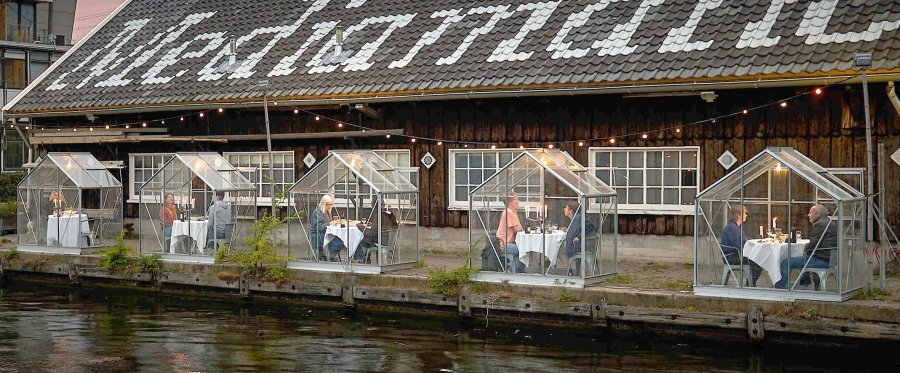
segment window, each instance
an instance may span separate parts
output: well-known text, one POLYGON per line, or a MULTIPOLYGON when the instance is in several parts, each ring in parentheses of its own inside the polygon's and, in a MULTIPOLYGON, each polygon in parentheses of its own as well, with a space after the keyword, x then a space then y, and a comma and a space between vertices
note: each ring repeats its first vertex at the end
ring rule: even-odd
MULTIPOLYGON (((257 186, 257 192, 259 197, 257 203, 260 205, 270 205, 271 201, 272 185, 268 176, 269 171, 268 152, 227 152, 222 154, 226 160, 235 167, 239 168, 241 173, 257 186)), ((274 158, 273 169, 275 186, 276 192, 280 192, 291 187, 295 180, 294 175, 295 170, 294 161, 294 151, 272 151, 272 157, 274 158)))
MULTIPOLYGON (((519 149, 485 150, 481 149, 472 150, 461 149, 450 149, 449 154, 450 163, 449 168, 448 196, 450 209, 469 209, 469 192, 510 162, 514 157, 523 151, 519 149)), ((525 191, 514 191, 523 195, 529 194, 525 191)), ((528 189, 528 185, 520 185, 520 187, 528 189)))
POLYGON ((396 149, 392 150, 373 150, 376 154, 383 158, 391 165, 396 168, 403 167, 410 167, 411 162, 410 157, 410 151, 405 149, 396 149))
POLYGON ((25 148, 24 143, 18 133, 14 130, 3 129, 2 148, 2 171, 18 171, 23 170, 23 166, 25 158, 25 148))
MULTIPOLYGON (((136 203, 139 201, 140 188, 144 182, 150 180, 151 176, 165 164, 175 153, 154 153, 146 154, 134 153, 129 155, 129 202, 136 203)), ((156 190, 161 189, 162 185, 149 185, 156 190)))
POLYGON ((3 76, 6 81, 6 88, 11 89, 23 89, 27 86, 26 65, 26 61, 23 59, 18 59, 6 58, 2 61, 3 67, 3 76))
POLYGON ((661 147, 657 148, 639 147, 634 148, 620 147, 597 147, 589 149, 589 168, 600 179, 615 189, 618 194, 618 208, 620 213, 645 214, 688 214, 693 213, 694 198, 699 190, 699 147, 661 147))

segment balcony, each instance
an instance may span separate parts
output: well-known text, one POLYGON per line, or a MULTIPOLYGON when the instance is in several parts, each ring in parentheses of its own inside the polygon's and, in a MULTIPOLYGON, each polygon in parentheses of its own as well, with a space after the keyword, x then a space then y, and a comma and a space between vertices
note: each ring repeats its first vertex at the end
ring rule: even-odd
POLYGON ((7 25, 2 40, 13 42, 26 43, 32 43, 63 46, 68 45, 63 35, 54 35, 49 33, 48 29, 36 29, 32 27, 24 27, 16 25, 7 25))

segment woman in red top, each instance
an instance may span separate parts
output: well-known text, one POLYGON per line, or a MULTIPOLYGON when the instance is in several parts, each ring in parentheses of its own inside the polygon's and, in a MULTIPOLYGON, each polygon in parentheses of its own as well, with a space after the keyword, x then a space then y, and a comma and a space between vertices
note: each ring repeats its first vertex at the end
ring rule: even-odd
POLYGON ((166 241, 169 240, 171 235, 173 222, 177 217, 177 209, 174 203, 174 195, 171 193, 166 193, 164 201, 164 205, 160 209, 159 214, 159 218, 162 225, 163 234, 166 241))

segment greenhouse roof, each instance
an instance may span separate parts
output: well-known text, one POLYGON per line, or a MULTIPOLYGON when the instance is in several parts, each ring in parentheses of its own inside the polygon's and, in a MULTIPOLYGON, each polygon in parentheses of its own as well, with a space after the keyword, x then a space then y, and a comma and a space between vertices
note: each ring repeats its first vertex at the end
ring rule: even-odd
POLYGON ((793 148, 787 147, 769 147, 764 150, 698 194, 698 198, 736 194, 745 185, 751 181, 763 175, 771 169, 785 169, 804 179, 821 191, 836 200, 845 201, 862 199, 866 198, 863 194, 812 160, 793 148))
POLYGON ((335 179, 327 176, 329 173, 345 169, 352 173, 377 193, 389 194, 404 193, 418 193, 418 188, 392 166, 388 162, 371 150, 332 150, 330 154, 292 186, 291 190, 295 192, 307 192, 324 193, 330 190, 335 179), (326 167, 328 172, 312 172, 321 167, 326 167), (311 175, 321 175, 317 179, 311 175))
MULTIPOLYGON (((51 152, 44 157, 35 169, 38 170, 49 162, 64 173, 67 177, 76 186, 81 188, 90 189, 114 187, 122 187, 122 183, 106 169, 94 156, 89 153, 59 153, 51 152)), ((38 178, 43 177, 41 173, 31 172, 27 178, 38 178)), ((42 183, 47 180, 41 180, 42 183)))
POLYGON ((537 171, 542 169, 568 187, 580 196, 587 197, 613 196, 617 195, 616 191, 598 178, 591 172, 576 161, 566 152, 556 149, 539 149, 526 149, 508 164, 473 190, 470 194, 505 194, 515 186, 523 182, 537 171), (505 173, 507 177, 499 176, 505 173))
POLYGON ((223 157, 217 153, 178 153, 166 164, 177 161, 187 166, 192 172, 214 191, 255 191, 257 188, 233 166, 223 157))

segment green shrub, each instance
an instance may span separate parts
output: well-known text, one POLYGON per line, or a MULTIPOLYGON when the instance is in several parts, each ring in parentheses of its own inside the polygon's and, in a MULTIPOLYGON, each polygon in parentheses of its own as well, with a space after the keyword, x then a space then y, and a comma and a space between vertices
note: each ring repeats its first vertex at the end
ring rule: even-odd
POLYGON ((222 244, 217 247, 215 253, 215 258, 214 263, 216 264, 220 264, 224 262, 225 261, 228 250, 228 248, 227 244, 222 244))
POLYGON ((116 239, 116 245, 110 247, 101 253, 99 261, 99 265, 103 268, 109 271, 117 271, 125 269, 128 267, 128 255, 131 250, 124 242, 125 231, 122 231, 116 239))
POLYGON ((17 248, 13 247, 6 253, 6 259, 9 261, 15 260, 18 256, 17 248))
POLYGON ((0 201, 4 202, 16 200, 17 188, 18 183, 26 176, 26 172, 4 172, 0 174, 0 201))
POLYGON ((16 215, 17 211, 17 205, 15 201, 8 201, 4 202, 0 202, 0 218, 4 218, 16 215))
POLYGON ((468 282, 469 276, 472 272, 471 268, 467 265, 450 271, 440 268, 430 272, 428 276, 428 284, 430 289, 436 293, 447 296, 457 296, 462 286, 468 282))
POLYGON ((152 253, 152 254, 140 257, 139 265, 141 272, 145 272, 154 275, 158 275, 161 271, 161 255, 158 253, 152 253))

